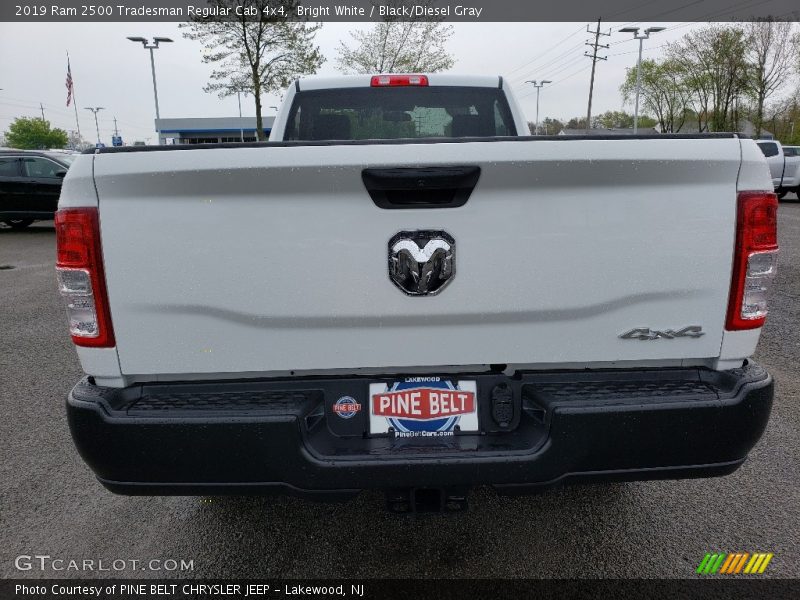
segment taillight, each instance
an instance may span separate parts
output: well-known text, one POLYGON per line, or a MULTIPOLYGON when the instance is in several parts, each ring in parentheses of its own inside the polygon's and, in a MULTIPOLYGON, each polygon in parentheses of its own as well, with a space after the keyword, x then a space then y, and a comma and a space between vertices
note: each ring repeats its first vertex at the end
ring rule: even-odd
POLYGON ((742 330, 763 327, 767 313, 767 294, 770 284, 776 273, 778 249, 777 236, 777 215, 778 205, 777 196, 770 192, 748 192, 738 193, 737 224, 732 279, 726 324, 726 330, 742 330))
POLYGON ((97 208, 70 208, 57 211, 55 217, 57 252, 56 268, 59 290, 66 302, 70 333, 75 344, 80 346, 101 347, 114 347, 114 339, 104 275, 97 208))
POLYGON ((376 75, 371 78, 371 87, 412 86, 429 86, 428 77, 425 75, 419 75, 413 74, 411 75, 376 75))

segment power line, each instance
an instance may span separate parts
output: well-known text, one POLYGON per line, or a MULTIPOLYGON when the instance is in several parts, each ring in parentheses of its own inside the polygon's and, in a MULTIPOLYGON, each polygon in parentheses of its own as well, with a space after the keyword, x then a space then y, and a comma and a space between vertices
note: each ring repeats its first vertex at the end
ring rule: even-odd
MULTIPOLYGON (((4 100, 0 100, 0 105, 4 105, 28 109, 35 109, 40 108, 39 104, 30 103, 25 101, 21 102, 9 102, 4 100)), ((70 117, 72 116, 70 112, 59 108, 54 108, 54 105, 46 103, 41 103, 49 112, 53 112, 70 117)), ((146 124, 129 122, 124 119, 118 119, 119 122, 123 124, 137 129, 150 130, 151 126, 146 124)), ((14 100, 23 100, 23 99, 7 96, 4 97, 14 100)))
MULTIPOLYGON (((714 21, 718 18, 736 12, 742 7, 752 8, 775 1, 777 0, 763 0, 753 3, 752 0, 745 0, 736 4, 732 4, 721 10, 713 10, 699 17, 695 20, 681 23, 668 27, 667 30, 677 30, 692 25, 696 25, 705 21, 710 22, 714 21)), ((672 10, 653 16, 650 20, 655 20, 659 17, 693 5, 700 3, 705 0, 695 0, 695 1, 672 10)))
MULTIPOLYGON (((511 70, 505 75, 510 78, 513 74, 543 58, 548 54, 560 46, 585 30, 583 25, 541 54, 511 70)), ((608 16, 606 20, 610 20, 614 18, 662 1, 663 0, 648 0, 646 3, 634 2, 627 7, 619 11, 608 16)), ((557 59, 570 53, 575 47, 573 47, 550 61, 538 66, 535 70, 539 70, 548 66, 557 61, 557 59)), ((514 79, 523 79, 531 74, 529 70, 527 75, 517 76, 514 79)), ((619 27, 621 28, 632 23, 627 23, 619 27)), ((580 44, 576 47, 581 47, 584 44, 580 44)))
MULTIPOLYGON (((574 46, 538 66, 538 71, 551 67, 549 71, 544 71, 544 75, 548 78, 553 78, 578 62, 582 56, 575 61, 575 57, 565 58, 577 47, 574 46)), ((586 43, 595 50, 592 54, 587 53, 583 55, 592 59, 592 64, 576 70, 561 78, 554 81, 550 87, 558 85, 591 68, 593 72, 589 88, 593 87, 596 60, 604 60, 612 56, 618 56, 636 53, 639 50, 612 53, 605 57, 596 57, 597 48, 591 43, 586 43)), ((722 10, 713 10, 698 18, 700 22, 706 19, 712 21, 719 17, 735 12, 745 6, 751 8, 772 2, 777 0, 761 0, 757 2, 746 0, 729 6, 722 10)), ((698 21, 689 21, 666 27, 670 31, 678 30, 693 25, 697 25, 698 21)), ((598 43, 598 47, 606 48, 631 41, 631 38, 602 45, 598 43)), ((681 9, 700 4, 706 0, 694 0, 678 8, 681 9)), ((654 20, 661 16, 675 12, 675 8, 655 15, 646 21, 654 20)), ((646 48, 645 51, 653 51, 667 47, 671 43, 665 43, 658 46, 646 48)), ((661 0, 651 0, 645 3, 637 5, 638 8, 654 4, 661 0)), ((599 42, 599 36, 596 31, 590 31, 587 25, 587 32, 595 35, 595 42, 599 42)), ((533 94, 533 90, 521 95, 519 99, 525 99, 533 94)), ((517 70, 529 64, 535 63, 535 59, 516 69, 517 70)), ((786 14, 788 15, 798 14, 795 10, 786 14)), ((611 16, 617 16, 622 13, 616 13, 611 16)), ((603 31, 600 35, 608 35, 603 31)), ((547 51, 553 51, 554 46, 547 51)), ((575 32, 569 37, 574 37, 575 32)), ((566 37, 561 43, 566 41, 566 37)), ((586 115, 590 115, 589 110, 586 115)))
MULTIPOLYGON (((719 11, 715 10, 705 14, 700 17, 695 21, 682 22, 678 24, 666 28, 666 31, 675 31, 690 26, 699 24, 704 21, 713 21, 718 18, 735 12, 744 7, 752 8, 775 1, 777 0, 761 0, 752 4, 752 0, 745 0, 734 5, 730 5, 723 10, 719 11)), ((662 48, 670 44, 663 44, 650 49, 662 48)), ((695 1, 680 8, 684 8, 700 2, 695 1)), ((609 56, 617 56, 623 54, 630 54, 630 51, 625 53, 617 53, 609 56)), ((787 16, 795 12, 791 12, 786 15, 780 15, 779 17, 787 16)), ((655 18, 648 20, 654 20, 655 18)))
POLYGON ((572 54, 585 45, 583 41, 569 48, 560 54, 533 69, 515 77, 514 80, 520 81, 531 76, 536 72, 552 66, 556 64, 569 55, 572 54))
MULTIPOLYGON (((669 43, 665 43, 658 46, 646 48, 642 51, 646 52, 658 49, 669 45, 669 43)), ((639 50, 632 50, 634 51, 629 51, 611 54, 607 56, 617 56, 630 54, 637 53, 639 50)))
POLYGON ((635 40, 635 38, 627 38, 625 39, 624 39, 609 43, 609 46, 612 47, 621 44, 627 43, 635 40))
MULTIPOLYGON (((21 108, 37 110, 35 109, 42 109, 42 103, 37 104, 29 103, 22 103, 12 102, 0 101, 0 105, 13 106, 21 108)), ((48 106, 48 110, 64 114, 70 114, 65 111, 61 111, 53 109, 48 106)))
MULTIPOLYGON (((533 75, 534 71, 540 71, 558 64, 564 58, 578 48, 582 47, 582 43, 570 48, 553 58, 520 75, 513 77, 513 81, 521 81, 533 75)), ((543 58, 548 54, 582 31, 584 27, 581 27, 538 56, 508 72, 509 77, 520 70, 533 65, 543 58)), ((649 0, 643 3, 635 2, 621 10, 608 16, 607 21, 621 15, 636 11, 661 1, 662 0, 649 0)), ((706 1, 704 0, 694 0, 678 8, 664 11, 645 20, 653 20, 663 15, 706 1)), ((560 72, 569 65, 574 64, 570 59, 557 67, 560 72)), ((645 21, 626 23, 616 28, 617 30, 629 25, 634 25, 645 21)), ((609 44, 609 46, 631 41, 629 38, 609 44)), ((762 0, 762 3, 775 0, 762 0)))
POLYGON ((551 88, 569 79, 574 76, 587 70, 591 67, 589 66, 585 66, 580 69, 561 79, 555 82, 551 85, 551 88))
POLYGON ((559 42, 552 46, 547 50, 543 53, 537 56, 507 73, 507 76, 509 76, 523 68, 524 68, 542 58, 550 52, 573 37, 579 33, 583 31, 584 27, 582 24, 577 30, 568 36, 564 38, 559 42))
MULTIPOLYGON (((580 55, 576 56, 566 62, 551 70, 543 71, 542 74, 543 78, 552 79, 557 75, 579 63, 583 61, 584 55, 580 55)), ((533 93, 532 89, 531 91, 522 96, 523 98, 533 93)))
MULTIPOLYGON (((565 62, 561 62, 567 55, 585 46, 587 43, 580 43, 571 47, 557 56, 537 67, 534 71, 530 71, 526 74, 513 78, 520 81, 525 77, 531 76, 535 70, 536 73, 544 71, 545 77, 552 77, 580 61, 585 55, 580 55, 576 57, 567 58, 565 62), (549 67, 554 67, 547 71, 549 67)), ((608 44, 608 47, 633 41, 627 38, 608 44)))
MULTIPOLYGON (((556 70, 546 72, 546 78, 553 78, 563 72, 573 67, 577 64, 583 61, 584 55, 579 55, 568 62, 561 66, 556 70)), ((520 97, 525 98, 533 94, 533 91, 530 91, 525 94, 520 97)))
POLYGON ((582 59, 586 56, 581 55, 576 57, 571 61, 566 63, 558 68, 557 70, 548 72, 547 75, 549 77, 554 77, 559 74, 568 69, 579 63, 583 63, 582 59))

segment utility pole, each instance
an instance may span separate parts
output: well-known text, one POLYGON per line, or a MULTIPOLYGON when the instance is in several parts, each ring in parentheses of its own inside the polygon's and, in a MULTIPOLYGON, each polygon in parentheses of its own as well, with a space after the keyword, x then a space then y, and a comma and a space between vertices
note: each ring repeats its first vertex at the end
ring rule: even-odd
POLYGON ((40 103, 40 109, 42 117, 42 120, 45 121, 45 116, 43 106, 41 102, 40 103))
POLYGON ((597 54, 599 48, 609 49, 609 45, 604 45, 599 43, 600 36, 611 36, 610 30, 608 33, 601 32, 601 19, 599 18, 597 22, 597 29, 594 31, 590 30, 587 24, 587 32, 595 35, 594 43, 586 42, 586 45, 590 46, 593 50, 592 55, 585 51, 585 56, 592 59, 592 63, 587 113, 586 131, 587 135, 591 126, 592 101, 594 80, 595 76, 596 64, 598 60, 607 60, 607 57, 599 57, 597 54))

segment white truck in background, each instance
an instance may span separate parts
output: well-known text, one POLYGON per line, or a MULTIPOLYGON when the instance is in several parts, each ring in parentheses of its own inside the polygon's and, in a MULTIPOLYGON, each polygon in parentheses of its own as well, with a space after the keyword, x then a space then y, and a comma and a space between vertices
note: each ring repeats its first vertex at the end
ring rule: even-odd
POLYGON ((774 140, 759 140, 757 143, 767 161, 772 179, 774 189, 779 198, 783 198, 787 193, 792 192, 800 196, 800 156, 793 152, 786 153, 780 141, 774 140))
POLYGON ((503 78, 408 74, 302 79, 288 89, 268 143, 106 148, 79 156, 66 178, 56 220, 59 288, 67 303, 70 331, 86 375, 67 396, 68 419, 77 448, 104 486, 118 493, 142 494, 288 493, 327 499, 346 499, 366 488, 386 490, 390 508, 400 511, 463 509, 469 487, 488 484, 505 493, 521 493, 564 482, 714 476, 737 470, 765 428, 773 397, 772 377, 751 360, 767 313, 767 292, 777 264, 777 201, 763 155, 754 141, 731 134, 612 137, 529 137, 524 116, 503 78))

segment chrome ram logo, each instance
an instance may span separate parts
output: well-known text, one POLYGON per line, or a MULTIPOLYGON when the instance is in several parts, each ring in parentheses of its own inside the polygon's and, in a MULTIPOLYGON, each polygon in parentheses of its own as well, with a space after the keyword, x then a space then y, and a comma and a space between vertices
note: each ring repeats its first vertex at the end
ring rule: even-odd
POLYGON ((419 230, 417 231, 401 231, 389 240, 389 275, 393 283, 406 294, 414 296, 434 295, 441 291, 455 276, 455 241, 450 235, 442 231, 419 230))

